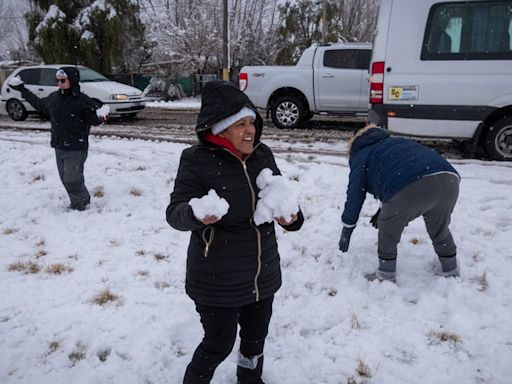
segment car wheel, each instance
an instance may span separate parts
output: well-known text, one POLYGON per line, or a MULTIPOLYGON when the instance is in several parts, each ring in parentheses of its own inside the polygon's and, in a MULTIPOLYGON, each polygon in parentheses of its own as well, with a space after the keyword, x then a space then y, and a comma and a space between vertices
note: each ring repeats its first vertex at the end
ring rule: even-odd
POLYGON ((498 121, 490 128, 485 137, 484 148, 489 159, 504 161, 502 160, 512 160, 512 117, 505 117, 498 121))
POLYGON ((275 126, 279 128, 297 128, 305 121, 307 113, 304 104, 298 98, 291 96, 279 97, 272 105, 271 110, 271 117, 275 126))
POLYGON ((6 105, 6 110, 10 118, 15 121, 21 121, 25 120, 28 116, 28 113, 22 102, 18 101, 20 100, 12 99, 14 100, 9 100, 6 105))

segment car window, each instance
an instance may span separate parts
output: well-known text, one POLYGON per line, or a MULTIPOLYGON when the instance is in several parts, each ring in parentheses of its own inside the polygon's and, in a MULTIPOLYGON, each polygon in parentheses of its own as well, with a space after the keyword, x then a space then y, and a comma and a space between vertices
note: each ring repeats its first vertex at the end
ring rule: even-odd
POLYGON ((31 69, 27 69, 21 70, 18 74, 18 75, 25 84, 30 85, 39 85, 40 83, 40 75, 41 69, 37 68, 29 68, 31 69))
POLYGON ((337 50, 325 50, 323 62, 324 67, 336 68, 345 69, 368 69, 369 67, 370 58, 371 54, 369 50, 357 49, 341 49, 337 50))
POLYGON ((57 70, 53 68, 42 68, 41 71, 41 85, 46 86, 55 86, 57 85, 56 78, 56 72, 57 70))
POLYGON ((370 66, 371 57, 372 51, 369 49, 360 49, 362 50, 358 50, 358 69, 364 69, 368 70, 370 66))
POLYGON ((95 71, 89 68, 85 67, 79 67, 80 77, 80 81, 83 82, 94 82, 105 81, 109 81, 106 77, 95 71))
POLYGON ((424 38, 421 56, 421 60, 512 60, 512 2, 508 0, 500 1, 488 1, 484 2, 470 1, 462 3, 440 3, 433 6, 430 11, 424 38))

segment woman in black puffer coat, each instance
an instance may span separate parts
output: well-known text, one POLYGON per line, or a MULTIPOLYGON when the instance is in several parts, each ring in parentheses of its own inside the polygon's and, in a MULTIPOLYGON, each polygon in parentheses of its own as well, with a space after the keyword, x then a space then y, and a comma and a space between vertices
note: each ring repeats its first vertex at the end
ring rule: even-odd
MULTIPOLYGON (((191 231, 187 262, 186 291, 194 301, 204 329, 205 335, 186 370, 184 384, 209 383, 216 368, 231 352, 236 338, 237 324, 240 324, 240 351, 237 372, 239 384, 262 384, 263 348, 272 311, 273 296, 281 284, 280 260, 273 222, 256 226, 253 220, 259 190, 256 184, 256 178, 263 169, 270 168, 275 176, 280 174, 271 150, 260 141, 263 123, 261 118, 248 97, 231 83, 224 81, 213 81, 206 84, 202 94, 202 106, 198 118, 196 130, 200 143, 183 151, 170 203, 167 209, 167 221, 173 228, 184 231, 191 231), (189 202, 192 198, 200 198, 207 194, 211 188, 229 203, 229 211, 220 219, 214 216, 195 217, 189 202)), ((277 223, 290 232, 302 227, 303 216, 300 210, 288 221, 284 218, 276 218, 277 223)))

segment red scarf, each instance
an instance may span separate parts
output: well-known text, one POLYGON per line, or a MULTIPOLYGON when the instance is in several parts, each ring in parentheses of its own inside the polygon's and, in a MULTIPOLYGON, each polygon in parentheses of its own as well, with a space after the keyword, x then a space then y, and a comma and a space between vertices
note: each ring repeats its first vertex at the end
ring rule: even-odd
POLYGON ((236 156, 242 160, 244 160, 247 156, 240 153, 231 142, 227 139, 223 137, 216 135, 212 135, 211 131, 207 131, 202 134, 202 138, 207 141, 211 143, 219 146, 228 150, 234 154, 236 156))

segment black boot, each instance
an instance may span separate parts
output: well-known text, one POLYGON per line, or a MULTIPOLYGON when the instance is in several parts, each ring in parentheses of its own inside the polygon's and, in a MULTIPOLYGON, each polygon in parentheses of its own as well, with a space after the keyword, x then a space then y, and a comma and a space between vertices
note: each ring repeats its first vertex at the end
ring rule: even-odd
POLYGON ((212 378, 211 376, 209 377, 202 377, 197 375, 193 373, 189 366, 188 366, 185 373, 183 381, 183 384, 209 384, 212 378))
POLYGON ((246 368, 239 366, 237 366, 237 377, 238 379, 237 384, 266 384, 261 380, 263 365, 263 356, 258 357, 258 362, 256 368, 252 369, 246 368))

